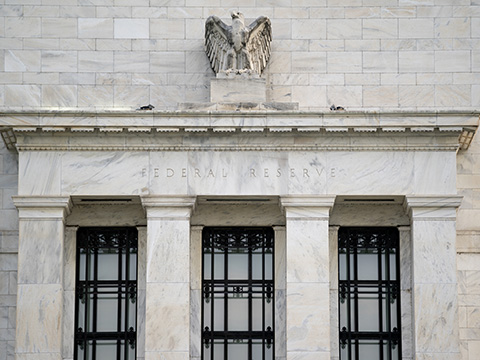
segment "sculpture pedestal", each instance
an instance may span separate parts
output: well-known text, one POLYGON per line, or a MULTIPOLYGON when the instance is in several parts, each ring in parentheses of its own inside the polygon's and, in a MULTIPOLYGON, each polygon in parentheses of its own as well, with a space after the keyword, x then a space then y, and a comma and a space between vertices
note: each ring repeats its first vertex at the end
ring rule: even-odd
POLYGON ((266 80, 255 75, 243 73, 244 74, 235 74, 219 73, 216 78, 212 79, 211 82, 210 101, 213 103, 232 103, 247 102, 262 103, 266 102, 266 80))

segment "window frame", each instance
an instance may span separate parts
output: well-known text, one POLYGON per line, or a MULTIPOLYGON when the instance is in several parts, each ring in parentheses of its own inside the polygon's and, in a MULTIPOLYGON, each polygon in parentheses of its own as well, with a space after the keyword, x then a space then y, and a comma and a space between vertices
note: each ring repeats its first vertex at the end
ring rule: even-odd
POLYGON ((359 345, 360 341, 370 340, 379 342, 379 359, 384 360, 393 359, 392 350, 397 349, 398 359, 401 359, 402 353, 401 315, 400 240, 399 230, 395 227, 340 227, 338 231, 338 286, 339 356, 341 360, 360 360, 359 345), (378 331, 362 331, 359 327, 359 296, 368 292, 362 292, 358 289, 371 289, 375 287, 378 293, 380 298, 385 296, 387 306, 385 311, 382 306, 383 301, 378 300, 378 331), (359 279, 358 258, 358 248, 369 249, 378 248, 382 250, 395 249, 395 260, 394 279, 392 279, 391 256, 382 256, 382 251, 377 251, 377 279, 359 279), (358 238, 361 234, 365 237, 371 236, 369 240, 364 240, 364 244, 370 241, 370 246, 359 245, 358 238), (342 279, 342 249, 345 249, 345 264, 344 279, 342 279), (347 319, 348 326, 355 329, 354 331, 348 330, 346 326, 342 326, 342 320, 345 315, 347 319), (342 304, 346 302, 347 314, 342 316, 342 304), (347 238, 352 235, 357 237, 357 243, 353 245, 353 240, 347 238), (374 239, 376 233, 383 235, 386 239, 374 239), (343 357, 341 351, 347 347, 347 354, 343 357), (388 317, 384 325, 383 310, 388 317), (383 325, 388 326, 390 323, 390 330, 383 329, 383 325), (392 310, 396 318, 392 320, 392 310), (387 348, 385 352, 383 346, 384 342, 387 348), (350 266, 354 266, 352 279, 352 270, 350 266), (382 269, 382 258, 385 263, 382 269), (385 247, 380 243, 385 241, 385 247), (396 324, 392 329, 392 322, 396 324), (353 265, 351 259, 350 254, 353 258, 353 265), (352 311, 352 301, 354 309, 352 311))
POLYGON ((97 360, 98 356, 96 352, 97 341, 107 341, 116 342, 116 360, 131 360, 136 359, 137 353, 138 301, 138 231, 136 227, 79 227, 76 234, 75 295, 74 359, 80 360, 85 359, 97 360), (117 296, 116 331, 98 331, 97 327, 99 294, 117 296), (123 249, 116 253, 118 260, 117 279, 105 280, 99 280, 98 262, 99 254, 98 249, 123 249), (84 307, 84 320, 80 323, 80 303, 85 303, 88 294, 92 296, 91 309, 84 307), (86 253, 92 254, 94 259, 93 270, 93 279, 89 275, 89 256, 85 256, 85 262, 82 266, 81 256, 86 253), (99 234, 110 234, 110 244, 104 241, 105 246, 100 245, 99 234), (136 254, 135 259, 134 279, 130 279, 131 271, 131 254, 136 254), (87 346, 92 346, 91 359, 85 349, 82 357, 78 348, 87 349, 87 346), (129 324, 129 309, 134 311, 133 320, 134 324, 129 324), (116 244, 113 235, 120 234, 119 239, 116 244), (129 357, 129 348, 135 352, 129 357), (122 310, 122 299, 126 304, 122 310), (125 264, 121 261, 125 254, 125 264), (133 306, 126 306, 129 302, 133 303, 133 306), (85 273, 80 272, 82 267, 85 273), (124 244, 119 243, 124 240, 124 244), (84 325, 85 329, 80 326, 84 325))
MULTIPOLYGON (((223 345, 224 359, 228 359, 229 340, 233 341, 241 339, 248 341, 248 357, 252 358, 252 350, 253 340, 261 340, 263 358, 265 358, 265 348, 271 349, 272 359, 275 359, 275 236, 274 228, 268 227, 203 227, 202 235, 201 297, 202 301, 201 312, 201 359, 207 359, 206 348, 212 346, 212 342, 224 339, 223 345), (210 279, 206 279, 205 270, 205 249, 214 250, 213 240, 207 238, 220 234, 224 236, 229 233, 238 235, 248 233, 263 233, 265 242, 270 242, 267 247, 264 242, 262 253, 262 280, 252 280, 252 249, 248 248, 249 266, 249 278, 241 280, 228 279, 228 251, 222 252, 226 255, 223 262, 224 270, 223 279, 217 279, 213 277, 214 270, 212 265, 210 279), (248 318, 249 330, 245 331, 225 330, 216 331, 205 326, 205 304, 214 287, 223 288, 223 299, 227 299, 230 293, 235 297, 236 293, 247 293, 249 303, 248 318), (262 296, 263 300, 262 305, 262 331, 256 331, 252 330, 252 297, 253 287, 262 287, 262 296), (271 279, 265 279, 265 248, 269 248, 271 252, 271 279), (271 326, 265 326, 265 304, 266 300, 271 308, 271 326), (244 291, 245 286, 248 290, 244 291)), ((228 302, 224 301, 224 327, 228 322, 228 302)), ((214 314, 212 310, 210 324, 214 324, 214 314)), ((214 351, 210 351, 211 357, 212 359, 214 351)))

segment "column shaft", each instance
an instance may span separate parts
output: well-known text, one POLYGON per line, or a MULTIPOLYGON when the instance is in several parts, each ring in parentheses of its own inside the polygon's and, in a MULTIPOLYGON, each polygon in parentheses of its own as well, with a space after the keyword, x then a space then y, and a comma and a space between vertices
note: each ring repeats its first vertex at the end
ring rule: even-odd
POLYGON ((287 325, 286 333, 287 343, 287 359, 310 359, 323 360, 330 359, 330 280, 329 229, 328 225, 329 213, 334 201, 334 197, 314 196, 310 197, 285 197, 281 199, 286 217, 286 249, 287 259, 286 263, 287 325))
POLYGON ((58 360, 62 359, 63 310, 64 288, 63 280, 64 258, 64 220, 71 207, 69 197, 23 196, 15 196, 14 202, 19 211, 18 283, 17 304, 16 343, 16 360, 35 360, 39 359, 58 360))
POLYGON ((416 359, 420 360, 433 358, 437 360, 457 359, 459 356, 458 311, 456 265, 456 232, 455 227, 456 209, 460 204, 461 197, 407 197, 406 205, 411 217, 412 233, 411 237, 412 243, 413 306, 414 316, 414 349, 416 359))
POLYGON ((145 357, 148 360, 171 359, 189 359, 190 344, 190 217, 194 202, 194 198, 186 197, 143 197, 142 202, 147 214, 147 249, 146 288, 145 357))

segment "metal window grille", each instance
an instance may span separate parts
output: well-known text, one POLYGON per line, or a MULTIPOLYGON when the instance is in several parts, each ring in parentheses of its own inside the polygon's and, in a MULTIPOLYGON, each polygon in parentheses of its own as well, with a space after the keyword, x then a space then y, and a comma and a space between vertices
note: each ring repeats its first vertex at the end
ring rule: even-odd
POLYGON ((351 228, 341 227, 339 231, 338 239, 339 265, 339 280, 340 360, 397 360, 401 359, 401 324, 399 254, 399 237, 397 228, 351 228))
POLYGON ((136 357, 137 271, 137 260, 138 236, 136 228, 80 228, 77 233, 76 278, 75 346, 74 355, 75 360, 103 360, 107 359, 126 360, 132 360, 136 357))
POLYGON ((202 360, 208 360, 274 360, 274 237, 272 228, 204 228, 203 235, 202 301, 202 360))

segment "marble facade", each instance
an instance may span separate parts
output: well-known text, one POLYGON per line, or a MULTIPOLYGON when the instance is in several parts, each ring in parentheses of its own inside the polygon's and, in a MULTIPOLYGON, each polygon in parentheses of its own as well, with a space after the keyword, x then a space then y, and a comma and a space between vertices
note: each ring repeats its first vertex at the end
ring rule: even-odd
POLYGON ((402 255, 402 344, 404 359, 460 359, 459 322, 456 265, 456 210, 462 201, 456 192, 456 154, 458 137, 464 130, 476 125, 476 118, 467 113, 449 114, 408 113, 409 121, 377 113, 325 114, 306 114, 295 110, 280 111, 203 112, 196 110, 175 115, 155 111, 147 117, 143 113, 76 114, 69 112, 62 118, 51 112, 22 117, 14 129, 19 153, 19 194, 13 197, 20 219, 18 290, 22 296, 17 305, 16 355, 18 359, 71 359, 73 355, 72 335, 74 312, 74 245, 77 226, 137 226, 140 236, 139 262, 138 359, 200 359, 201 253, 201 229, 205 226, 274 226, 276 237, 276 359, 338 359, 338 305, 336 233, 339 226, 395 226, 400 228, 402 255), (51 322, 53 332, 45 337, 44 321, 51 322), (24 261, 39 253, 42 263, 24 261), (116 127, 107 126, 114 120, 116 127))
POLYGON ((480 1, 474 0, 244 0, 241 6, 231 0, 0 0, 0 133, 4 141, 0 141, 0 360, 73 360, 74 346, 76 231, 81 226, 135 226, 139 233, 137 359, 142 360, 201 360, 201 230, 206 226, 272 226, 275 233, 275 360, 339 360, 338 230, 343 226, 396 226, 400 232, 402 360, 477 360, 480 347, 480 141, 478 134, 480 97, 480 1), (271 19, 273 37, 270 60, 260 77, 225 75, 214 76, 204 50, 204 21, 212 14, 228 20, 231 9, 243 12, 249 23, 262 14, 271 19), (156 106, 152 112, 135 110, 148 103, 156 106), (347 111, 329 111, 330 105, 344 106, 347 111))

